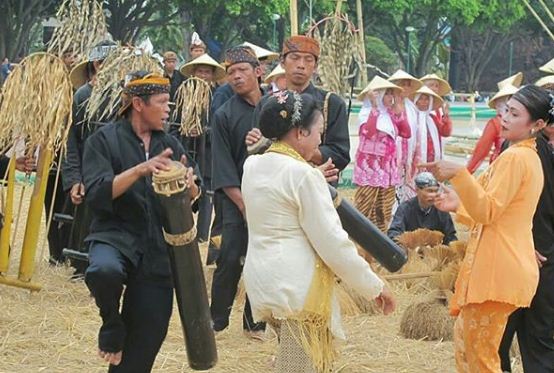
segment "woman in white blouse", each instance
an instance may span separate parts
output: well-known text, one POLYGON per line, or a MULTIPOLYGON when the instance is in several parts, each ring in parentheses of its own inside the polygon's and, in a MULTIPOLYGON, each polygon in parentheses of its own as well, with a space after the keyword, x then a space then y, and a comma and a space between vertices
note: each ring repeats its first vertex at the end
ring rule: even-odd
POLYGON ((265 154, 248 157, 244 167, 242 189, 248 223, 249 241, 244 271, 244 279, 255 319, 266 321, 280 330, 280 349, 277 359, 277 371, 282 372, 328 372, 334 358, 333 337, 344 338, 340 323, 340 311, 334 295, 335 275, 368 299, 376 299, 386 315, 395 309, 394 299, 383 283, 373 272, 365 260, 360 257, 343 229, 329 193, 327 184, 321 171, 313 167, 306 161, 319 146, 324 123, 322 112, 311 95, 285 91, 267 100, 261 110, 259 127, 264 136, 275 141, 265 154))

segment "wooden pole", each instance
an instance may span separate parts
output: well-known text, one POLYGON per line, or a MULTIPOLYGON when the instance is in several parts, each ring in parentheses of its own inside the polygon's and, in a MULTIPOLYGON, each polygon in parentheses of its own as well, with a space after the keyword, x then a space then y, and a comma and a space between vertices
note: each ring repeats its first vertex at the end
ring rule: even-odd
POLYGON ((30 203, 22 249, 20 261, 19 274, 19 280, 25 282, 30 282, 34 272, 36 251, 40 232, 42 214, 49 172, 52 160, 52 150, 45 148, 40 149, 35 183, 30 203))
POLYGON ((527 0, 523 0, 523 1, 529 10, 537 20, 550 37, 553 41, 554 39, 554 35, 552 32, 537 13, 535 11, 531 6, 527 0))
POLYGON ((14 198, 15 180, 16 166, 15 168, 16 160, 16 152, 14 151, 9 163, 8 172, 8 176, 7 189, 5 197, 4 216, 4 224, 0 232, 0 275, 7 273, 9 264, 10 240, 11 231, 13 216, 14 198))
POLYGON ((396 274, 386 275, 382 276, 382 278, 389 281, 398 280, 403 280, 416 279, 430 277, 439 273, 441 272, 433 271, 431 272, 412 273, 396 274))
POLYGON ((365 38, 363 18, 362 5, 362 0, 356 0, 356 7, 357 13, 359 34, 358 35, 360 47, 361 56, 362 60, 361 77, 361 81, 360 82, 362 87, 365 87, 367 83, 366 51, 365 44, 365 38))
POLYGON ((297 0, 290 0, 290 8, 291 28, 291 36, 298 35, 298 11, 297 0))

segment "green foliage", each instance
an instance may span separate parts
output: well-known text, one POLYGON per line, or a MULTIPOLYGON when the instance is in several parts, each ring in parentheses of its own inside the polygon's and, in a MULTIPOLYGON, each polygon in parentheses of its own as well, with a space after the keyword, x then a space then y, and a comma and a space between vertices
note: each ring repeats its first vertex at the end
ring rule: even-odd
MULTIPOLYGON (((398 58, 392 50, 382 40, 377 37, 371 36, 365 36, 366 59, 367 63, 375 66, 388 73, 393 73, 399 66, 398 58)), ((371 69, 370 69, 370 77, 373 73, 371 69)))

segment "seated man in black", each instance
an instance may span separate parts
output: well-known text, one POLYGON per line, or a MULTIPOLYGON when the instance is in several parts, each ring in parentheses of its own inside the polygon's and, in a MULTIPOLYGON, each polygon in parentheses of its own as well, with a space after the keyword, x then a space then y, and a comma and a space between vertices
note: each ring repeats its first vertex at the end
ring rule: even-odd
POLYGON ((428 172, 422 172, 416 176, 415 181, 417 189, 417 196, 400 204, 395 214, 387 235, 393 240, 404 232, 413 231, 422 228, 442 232, 444 235, 443 243, 447 244, 453 241, 457 240, 456 233, 450 214, 439 210, 435 208, 434 203, 439 191, 439 184, 432 174, 428 172))

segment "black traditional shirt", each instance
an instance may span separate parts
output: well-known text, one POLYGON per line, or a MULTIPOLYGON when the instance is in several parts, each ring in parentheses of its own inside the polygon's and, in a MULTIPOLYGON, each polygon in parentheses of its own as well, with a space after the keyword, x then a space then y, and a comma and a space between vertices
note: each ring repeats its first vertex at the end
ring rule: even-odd
POLYGON ((395 214, 392 222, 387 234, 392 239, 393 239, 405 232, 413 231, 422 228, 441 232, 444 234, 443 243, 446 244, 456 240, 456 231, 449 213, 441 211, 432 206, 425 212, 420 206, 417 197, 411 199, 400 204, 395 214))
POLYGON ((246 135, 252 128, 252 118, 254 107, 251 105, 240 96, 235 93, 221 108, 217 110, 213 117, 212 131, 213 179, 213 186, 215 191, 228 187, 240 187, 243 173, 243 166, 248 154, 245 142, 246 135))
POLYGON ((84 149, 84 144, 91 132, 91 128, 85 120, 85 115, 87 104, 92 92, 92 86, 87 82, 76 91, 73 98, 72 111, 72 124, 69 130, 67 144, 66 156, 63 161, 61 173, 62 175, 63 189, 67 191, 74 185, 82 182, 82 160, 84 149))
POLYGON ((554 148, 549 144, 548 139, 542 132, 536 139, 537 149, 542 165, 544 176, 544 185, 534 217, 533 222, 533 234, 535 249, 548 259, 547 263, 554 263, 554 148))
MULTIPOLYGON (((147 160, 143 141, 135 133, 130 122, 125 118, 112 124, 108 124, 97 131, 86 141, 83 162, 83 175, 88 204, 93 213, 93 217, 89 235, 85 241, 90 242, 96 241, 106 243, 116 247, 136 268, 142 259, 141 270, 148 278, 169 282, 170 271, 167 246, 162 233, 162 212, 152 185, 151 176, 140 178, 122 195, 112 200, 112 185, 115 176, 147 160)), ((153 131, 150 139, 149 158, 154 157, 168 147, 173 150, 172 159, 180 160, 185 151, 180 143, 172 136, 162 131, 153 131)))
POLYGON ((180 71, 176 69, 173 73, 171 77, 166 73, 165 72, 164 77, 168 78, 170 81, 170 101, 174 102, 176 98, 176 93, 179 87, 186 79, 180 72, 180 71))
MULTIPOLYGON (((331 93, 328 102, 328 112, 327 125, 324 133, 322 137, 322 142, 319 148, 324 162, 331 158, 336 167, 341 171, 347 167, 350 161, 350 143, 347 112, 344 100, 334 93, 331 93)), ((323 111, 325 98, 328 92, 316 87, 311 82, 306 89, 299 93, 312 95, 319 104, 323 111)), ((253 120, 253 127, 259 127, 259 114, 264 103, 270 96, 266 96, 257 104, 253 120)))

